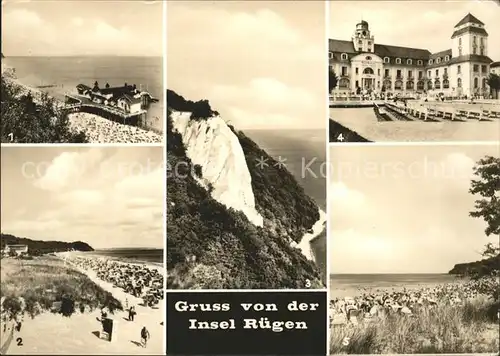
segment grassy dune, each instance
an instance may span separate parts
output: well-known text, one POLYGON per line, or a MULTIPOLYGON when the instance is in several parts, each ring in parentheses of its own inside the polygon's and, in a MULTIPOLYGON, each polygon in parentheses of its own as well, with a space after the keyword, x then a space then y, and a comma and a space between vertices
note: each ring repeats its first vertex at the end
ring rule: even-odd
POLYGON ((1 259, 1 273, 0 296, 3 300, 2 311, 8 313, 10 317, 25 312, 32 317, 51 309, 53 302, 61 301, 64 296, 70 297, 75 303, 75 307, 93 310, 104 305, 108 306, 111 310, 122 309, 121 303, 112 296, 109 292, 105 291, 94 283, 85 275, 66 266, 64 262, 55 257, 44 256, 30 260, 24 260, 5 258, 1 259))
POLYGON ((330 346, 330 354, 408 353, 472 353, 499 352, 499 344, 498 333, 499 327, 497 315, 498 307, 491 299, 481 298, 466 303, 460 306, 441 305, 434 309, 422 309, 413 316, 393 315, 384 320, 370 323, 361 323, 357 325, 335 325, 331 327, 330 346))

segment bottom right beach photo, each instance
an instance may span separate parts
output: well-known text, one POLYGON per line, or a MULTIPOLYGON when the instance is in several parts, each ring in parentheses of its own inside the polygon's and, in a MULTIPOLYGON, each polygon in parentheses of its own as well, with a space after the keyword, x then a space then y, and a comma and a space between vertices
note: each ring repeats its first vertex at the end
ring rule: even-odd
POLYGON ((329 146, 329 187, 328 191, 329 231, 328 237, 330 354, 420 354, 499 353, 500 279, 500 148, 499 144, 451 145, 343 145, 335 144, 329 146))

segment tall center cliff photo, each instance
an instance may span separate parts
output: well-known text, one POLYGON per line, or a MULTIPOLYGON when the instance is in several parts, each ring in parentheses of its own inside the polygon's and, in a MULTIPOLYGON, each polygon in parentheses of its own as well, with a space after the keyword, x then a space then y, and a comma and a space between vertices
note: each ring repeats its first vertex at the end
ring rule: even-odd
POLYGON ((324 24, 316 19, 324 17, 324 2, 267 3, 257 2, 170 2, 167 14, 167 208, 167 289, 323 289, 326 285, 326 108, 327 86, 322 71, 309 69, 324 66, 324 24))

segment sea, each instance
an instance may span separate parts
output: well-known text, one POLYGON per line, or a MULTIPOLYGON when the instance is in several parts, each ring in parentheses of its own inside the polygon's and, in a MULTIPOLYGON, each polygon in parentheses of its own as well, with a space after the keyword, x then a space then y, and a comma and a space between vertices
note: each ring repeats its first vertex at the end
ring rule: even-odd
POLYGON ((331 298, 349 296, 353 297, 364 292, 382 290, 401 289, 403 288, 410 289, 422 287, 431 287, 442 284, 461 281, 462 279, 456 276, 448 274, 330 274, 330 284, 329 286, 331 298))
POLYGON ((409 121, 378 122, 372 107, 368 108, 330 108, 329 113, 331 119, 356 132, 363 137, 371 141, 378 142, 406 142, 467 141, 496 141, 500 140, 500 124, 498 120, 488 121, 484 121, 470 120, 466 122, 452 121, 437 122, 409 121))
POLYGON ((164 105, 162 57, 103 57, 79 56, 77 57, 10 57, 3 59, 7 66, 15 68, 17 79, 22 83, 30 87, 51 86, 39 89, 58 99, 64 99, 65 92, 76 92, 76 85, 81 83, 92 87, 96 80, 102 88, 108 83, 113 87, 128 84, 136 84, 138 88, 148 91, 154 97, 159 99, 159 103, 153 103, 148 112, 148 123, 157 130, 163 131, 163 119, 164 105))
MULTIPOLYGON (((270 156, 279 161, 283 162, 286 167, 304 189, 305 193, 308 195, 318 204, 319 208, 326 212, 326 183, 326 134, 325 130, 313 129, 307 129, 303 130, 242 130, 245 134, 258 144, 260 148, 267 152, 270 156)), ((310 243, 317 263, 323 275, 323 280, 326 286, 327 267, 326 263, 327 249, 327 234, 326 230, 310 243)))
POLYGON ((154 264, 163 266, 164 256, 164 249, 142 248, 114 248, 112 249, 99 249, 89 252, 85 252, 88 254, 108 257, 124 261, 154 264))

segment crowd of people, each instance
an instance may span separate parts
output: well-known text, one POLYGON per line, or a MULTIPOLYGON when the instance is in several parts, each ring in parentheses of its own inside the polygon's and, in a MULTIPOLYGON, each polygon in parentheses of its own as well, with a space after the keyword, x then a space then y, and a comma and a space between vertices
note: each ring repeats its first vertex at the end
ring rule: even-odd
POLYGON ((86 257, 79 256, 70 261, 81 269, 94 271, 98 278, 115 286, 122 289, 126 293, 143 300, 143 305, 151 307, 156 306, 164 297, 164 277, 157 269, 148 267, 148 266, 102 258, 86 257))
POLYGON ((499 284, 497 279, 482 279, 459 283, 452 283, 418 289, 386 290, 376 290, 372 292, 366 292, 355 297, 334 298, 330 301, 329 312, 330 324, 345 324, 349 323, 356 324, 360 321, 370 321, 383 319, 391 314, 398 313, 404 315, 411 315, 418 312, 421 308, 431 308, 441 305, 460 305, 479 296, 483 290, 487 289, 499 284))

